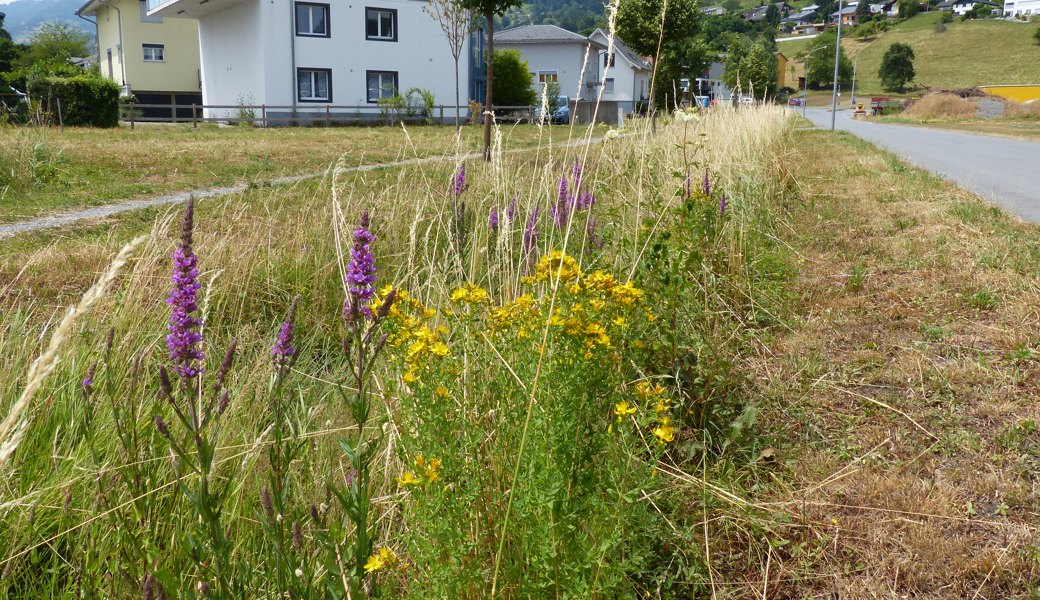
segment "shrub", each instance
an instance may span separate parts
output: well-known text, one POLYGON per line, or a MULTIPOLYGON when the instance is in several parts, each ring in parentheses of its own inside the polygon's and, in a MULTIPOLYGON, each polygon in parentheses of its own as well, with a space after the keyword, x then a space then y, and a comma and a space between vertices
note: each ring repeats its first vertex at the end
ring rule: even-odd
POLYGON ((59 98, 63 124, 68 125, 76 125, 102 127, 115 127, 119 120, 119 108, 120 88, 113 81, 89 75, 78 75, 71 77, 47 76, 29 80, 29 94, 41 100, 49 113, 56 121, 59 98))
POLYGON ((435 105, 435 96, 430 90, 414 87, 407 90, 404 95, 406 110, 408 117, 421 119, 424 124, 431 124, 435 105))
POLYGON ((496 50, 494 54, 494 84, 495 104, 499 106, 533 106, 536 101, 536 95, 532 88, 533 78, 520 52, 516 50, 507 49, 505 50, 496 50))
POLYGON ((1036 44, 1040 45, 1040 27, 1037 27, 1039 28, 1035 31, 1033 36, 1036 44))
POLYGON ((974 116, 976 108, 972 102, 952 94, 929 94, 914 102, 905 109, 902 114, 909 117, 920 119, 955 118, 964 118, 974 116))
POLYGON ((884 89, 888 91, 897 91, 902 89, 908 82, 913 80, 915 76, 913 61, 915 57, 913 50, 908 44, 894 43, 889 48, 884 55, 878 74, 884 89))

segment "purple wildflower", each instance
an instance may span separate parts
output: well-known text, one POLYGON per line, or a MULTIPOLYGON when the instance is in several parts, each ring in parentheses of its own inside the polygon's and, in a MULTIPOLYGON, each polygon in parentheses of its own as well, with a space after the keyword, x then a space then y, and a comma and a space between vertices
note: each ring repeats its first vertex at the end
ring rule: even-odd
POLYGON ((287 321, 282 323, 276 343, 271 352, 275 363, 279 366, 283 366, 291 361, 292 357, 296 355, 296 350, 292 344, 294 331, 294 324, 287 321))
POLYGON ((94 382, 94 378, 96 367, 96 362, 90 366, 81 383, 84 394, 88 397, 92 394, 94 382))
POLYGON ((591 253, 594 249, 598 250, 603 248, 605 244, 605 239, 598 235, 597 230, 597 222, 590 216, 586 224, 586 234, 585 253, 591 253))
POLYGON ((559 186, 557 203, 550 207, 550 216, 555 224, 562 228, 567 226, 575 200, 574 196, 568 192, 568 182, 565 177, 561 177, 559 186))
POLYGON ((493 232, 498 230, 499 224, 499 213, 497 207, 492 207, 489 214, 489 229, 493 232))
POLYGON ((529 267, 535 262, 535 255, 534 251, 538 241, 539 233, 537 227, 540 209, 536 206, 532 211, 527 220, 526 226, 523 237, 523 253, 529 267))
POLYGON ((574 182, 574 187, 576 190, 580 187, 582 175, 582 166, 580 162, 576 159, 573 167, 572 174, 572 178, 574 182))
POLYGON ((720 217, 725 217, 727 203, 726 196, 723 194, 720 201, 720 217))
POLYGON ((703 192, 705 196, 710 196, 711 186, 709 178, 709 174, 706 170, 703 181, 703 192))
POLYGON ((372 314, 368 304, 374 294, 374 286, 376 282, 376 273, 375 260, 370 247, 375 237, 369 230, 370 221, 368 212, 362 212, 359 227, 353 231, 354 244, 351 253, 351 260, 347 267, 347 279, 348 297, 345 308, 345 315, 351 322, 355 322, 360 314, 366 318, 371 318, 372 314))
POLYGON ((173 287, 166 302, 172 307, 169 323, 169 333, 166 340, 174 370, 183 378, 193 378, 202 372, 202 367, 198 363, 205 357, 199 348, 203 336, 199 333, 200 321, 192 315, 198 309, 196 296, 201 285, 198 281, 197 259, 192 249, 193 218, 194 200, 189 198, 182 223, 181 234, 181 243, 172 256, 174 264, 172 278, 173 287))
POLYGON ((464 162, 459 165, 454 178, 454 185, 453 192, 455 197, 458 198, 465 191, 466 187, 465 163, 464 162))
POLYGON ((577 208, 580 210, 590 210, 594 205, 596 201, 592 193, 586 190, 580 193, 577 200, 577 208))
POLYGON ((510 223, 514 221, 516 215, 518 198, 515 195, 511 200, 507 208, 506 213, 507 218, 510 223))

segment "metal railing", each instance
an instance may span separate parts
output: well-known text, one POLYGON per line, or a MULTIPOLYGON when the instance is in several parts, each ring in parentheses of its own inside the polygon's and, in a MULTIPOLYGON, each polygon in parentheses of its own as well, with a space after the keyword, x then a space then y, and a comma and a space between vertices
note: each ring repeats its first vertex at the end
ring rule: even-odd
MULTIPOLYGON (((195 128, 200 123, 250 124, 263 127, 274 126, 305 126, 372 125, 409 123, 414 124, 454 124, 456 111, 461 123, 471 122, 470 106, 436 105, 431 110, 371 105, 338 105, 332 104, 288 105, 228 105, 127 103, 120 105, 120 120, 133 126, 137 123, 191 123, 195 128)), ((496 106, 494 110, 497 120, 507 122, 532 122, 536 108, 525 106, 496 106)), ((482 107, 476 107, 476 116, 482 113, 482 107)))

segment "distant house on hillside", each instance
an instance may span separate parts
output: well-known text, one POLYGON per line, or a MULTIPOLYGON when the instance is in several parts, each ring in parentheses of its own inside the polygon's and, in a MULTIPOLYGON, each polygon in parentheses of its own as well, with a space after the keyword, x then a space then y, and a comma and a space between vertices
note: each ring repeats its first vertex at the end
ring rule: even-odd
POLYGON ((995 13, 999 14, 1003 7, 993 2, 981 0, 955 0, 951 3, 950 8, 954 14, 961 16, 966 14, 972 10, 977 5, 988 6, 992 8, 995 13))
MULTIPOLYGON (((229 108, 208 108, 206 116, 216 118, 236 117, 238 104, 263 105, 267 118, 299 122, 318 121, 334 117, 379 119, 383 110, 379 100, 394 97, 413 87, 429 90, 439 103, 454 104, 455 94, 454 60, 438 23, 423 10, 425 3, 412 0, 381 0, 373 4, 332 4, 282 0, 148 0, 148 18, 173 17, 198 20, 201 53, 202 87, 206 105, 221 105, 229 108)), ((464 98, 469 74, 470 38, 463 46, 459 84, 464 98)), ((442 118, 454 121, 455 109, 447 106, 442 118)), ((465 117, 467 108, 458 111, 465 117)))
POLYGON ((818 9, 803 9, 784 18, 780 23, 780 27, 781 31, 792 31, 798 26, 812 23, 819 19, 819 14, 818 9))
POLYGON ((719 61, 714 61, 708 67, 701 76, 695 79, 695 85, 691 92, 699 96, 708 96, 711 102, 719 103, 730 102, 732 99, 732 91, 726 86, 722 80, 725 68, 723 63, 719 61))
POLYGON ((728 12, 726 8, 720 5, 704 7, 700 9, 702 13, 712 16, 721 16, 727 14, 728 12))
MULTIPOLYGON (((177 105, 187 107, 178 111, 178 118, 191 118, 191 104, 201 104, 199 33, 198 23, 193 20, 165 18, 146 14, 146 4, 140 0, 89 0, 76 11, 76 15, 95 22, 97 47, 101 74, 123 87, 125 94, 133 94, 141 104, 177 105)), ((143 116, 157 118, 172 117, 171 109, 142 109, 143 116)))
MULTIPOLYGON (((742 17, 746 20, 756 23, 763 21, 766 17, 770 4, 764 5, 751 9, 742 13, 742 17)), ((777 7, 779 14, 782 18, 788 16, 793 10, 792 6, 785 1, 772 3, 777 7)))
POLYGON ((504 30, 494 35, 496 49, 515 49, 520 51, 533 76, 535 86, 539 91, 546 82, 555 81, 560 84, 561 94, 572 99, 593 100, 598 94, 596 87, 600 81, 600 70, 597 65, 607 48, 606 44, 553 25, 529 25, 504 30), (589 59, 588 64, 584 63, 587 51, 589 59))
POLYGON ((600 74, 598 81, 603 87, 602 100, 607 101, 617 101, 623 114, 635 112, 637 104, 646 102, 649 95, 649 86, 653 71, 651 63, 633 51, 620 38, 614 37, 614 56, 608 56, 608 33, 601 29, 596 29, 588 38, 592 41, 600 44, 605 48, 599 52, 597 62, 600 74))
MULTIPOLYGON (((856 13, 857 7, 856 5, 842 7, 844 8, 840 11, 841 24, 847 26, 858 24, 858 17, 856 13)), ((830 15, 829 22, 836 23, 839 17, 839 12, 836 11, 830 15)))
POLYGON ((1036 15, 1040 15, 1040 0, 1005 0, 1003 7, 1003 15, 1012 17, 1036 15))
POLYGON ((897 0, 882 0, 881 2, 875 3, 871 3, 870 7, 872 14, 882 14, 889 18, 896 17, 898 13, 898 4, 897 0))

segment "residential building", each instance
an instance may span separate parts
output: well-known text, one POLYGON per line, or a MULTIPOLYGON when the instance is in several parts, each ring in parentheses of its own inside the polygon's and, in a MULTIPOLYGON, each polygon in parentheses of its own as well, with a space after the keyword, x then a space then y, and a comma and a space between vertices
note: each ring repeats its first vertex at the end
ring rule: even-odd
POLYGON ((782 19, 780 23, 780 30, 786 32, 793 31, 799 25, 811 24, 819 19, 818 9, 803 9, 782 19))
POLYGON ((707 96, 712 103, 722 103, 732 101, 732 91, 723 83, 723 76, 725 68, 723 62, 719 61, 712 62, 701 76, 695 79, 695 88, 691 91, 699 96, 707 96))
MULTIPOLYGON (((385 109, 379 102, 417 87, 432 92, 437 103, 447 105, 442 114, 445 121, 454 121, 455 80, 454 59, 438 23, 423 9, 426 3, 420 0, 372 0, 363 4, 337 4, 290 0, 147 0, 150 17, 197 19, 201 52, 202 91, 207 105, 228 108, 206 108, 207 118, 236 117, 238 104, 258 106, 268 120, 303 123, 340 117, 378 119, 385 109)), ((459 60, 461 96, 466 97, 471 61, 468 39, 459 60)), ((459 112, 464 118, 469 110, 464 107, 459 112)))
POLYGON ((562 94, 573 100, 593 100, 597 98, 600 73, 599 65, 600 53, 606 51, 607 45, 553 25, 529 25, 504 30, 496 34, 494 40, 496 49, 515 49, 520 51, 532 74, 535 88, 541 91, 541 86, 550 81, 558 81, 562 94))
MULTIPOLYGON (((841 21, 842 25, 847 26, 858 24, 858 17, 856 13, 857 7, 856 5, 852 5, 843 7, 840 13, 841 15, 841 21)), ((834 23, 838 20, 839 13, 836 11, 830 15, 829 22, 834 23)))
POLYGON ((898 15, 898 4, 897 0, 883 0, 880 2, 870 4, 871 12, 873 14, 882 14, 892 19, 898 15))
POLYGON ((635 113, 640 104, 648 100, 653 69, 652 64, 629 48, 623 41, 615 36, 612 56, 608 54, 608 32, 597 28, 589 37, 590 41, 601 44, 605 49, 598 51, 597 62, 600 75, 598 80, 602 87, 602 101, 616 101, 621 112, 625 114, 635 113))
POLYGON ((1004 16, 1014 17, 1023 16, 1040 15, 1040 0, 1005 0, 1003 7, 1003 12, 1004 16))
MULTIPOLYGON (((95 22, 99 66, 101 74, 122 86, 126 95, 133 94, 141 104, 181 105, 187 108, 178 109, 178 117, 191 118, 191 104, 202 104, 200 81, 199 29, 196 21, 147 15, 145 2, 138 0, 88 0, 75 12, 78 16, 95 22)), ((160 118, 172 115, 170 109, 142 109, 143 115, 160 118)))
POLYGON ((777 89, 785 88, 786 83, 786 74, 788 63, 789 62, 786 56, 781 52, 776 52, 775 54, 777 61, 777 89))
POLYGON ((968 13, 978 5, 987 6, 991 8, 995 14, 1000 14, 1003 7, 993 2, 978 0, 955 0, 951 3, 950 8, 955 15, 962 16, 968 13))
MULTIPOLYGON (((766 4, 746 11, 741 15, 745 19, 756 23, 765 19, 770 5, 766 4)), ((772 3, 777 7, 779 15, 783 18, 789 15, 793 11, 793 7, 785 1, 772 3)))
POLYGON ((721 16, 727 14, 728 12, 726 8, 719 5, 713 6, 703 7, 699 10, 703 13, 710 16, 721 16))
POLYGON ((798 24, 793 27, 792 32, 797 35, 808 35, 822 33, 827 27, 827 25, 823 23, 806 23, 802 24, 798 24))

